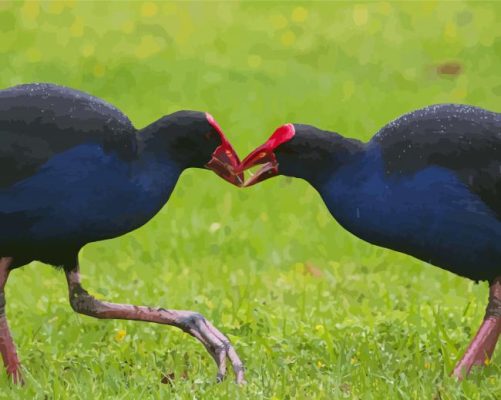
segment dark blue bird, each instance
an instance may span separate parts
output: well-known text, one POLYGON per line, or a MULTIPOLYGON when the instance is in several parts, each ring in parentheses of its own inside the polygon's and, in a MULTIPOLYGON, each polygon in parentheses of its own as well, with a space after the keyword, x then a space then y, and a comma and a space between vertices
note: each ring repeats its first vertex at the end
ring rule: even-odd
POLYGON ((243 369, 238 356, 226 337, 201 315, 194 312, 107 303, 94 299, 80 286, 78 258, 79 250, 87 243, 119 236, 138 228, 152 218, 167 201, 182 171, 187 168, 209 168, 228 181, 240 187, 242 175, 234 172, 239 164, 238 157, 210 114, 194 111, 180 111, 162 118, 138 131, 123 113, 105 101, 76 90, 50 84, 27 84, 0 91, 0 349, 8 374, 17 382, 21 381, 19 363, 6 320, 4 288, 9 273, 12 269, 36 260, 63 268, 68 280, 70 303, 75 311, 98 318, 134 319, 176 326, 202 342, 217 363, 219 380, 226 374, 226 357, 230 359, 239 382, 243 381, 243 369))
POLYGON ((334 218, 351 233, 373 244, 405 253, 475 281, 486 280, 490 282, 490 297, 483 324, 463 357, 454 370, 454 375, 460 378, 469 372, 473 365, 485 365, 485 360, 491 357, 501 330, 501 114, 465 105, 444 104, 432 106, 409 113, 386 125, 367 143, 345 138, 338 134, 299 124, 288 124, 278 128, 268 141, 248 155, 241 165, 241 172, 257 164, 264 164, 258 172, 246 182, 245 187, 279 174, 305 179, 318 191, 334 218))

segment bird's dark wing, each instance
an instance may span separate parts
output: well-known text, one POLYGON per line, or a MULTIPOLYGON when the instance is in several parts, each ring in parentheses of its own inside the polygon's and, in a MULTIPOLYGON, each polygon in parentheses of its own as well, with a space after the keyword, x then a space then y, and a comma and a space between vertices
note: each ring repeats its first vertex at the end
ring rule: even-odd
POLYGON ((83 143, 94 142, 101 145, 108 151, 117 151, 121 157, 132 157, 135 151, 134 134, 135 130, 128 118, 113 106, 100 99, 79 91, 51 84, 28 84, 0 90, 0 188, 8 186, 33 174, 39 167, 56 154, 83 143))
POLYGON ((380 144, 386 171, 390 175, 400 175, 411 174, 431 165, 441 166, 455 172, 470 190, 478 195, 497 215, 501 220, 501 114, 470 106, 462 105, 445 104, 432 106, 406 114, 382 128, 371 140, 380 144))

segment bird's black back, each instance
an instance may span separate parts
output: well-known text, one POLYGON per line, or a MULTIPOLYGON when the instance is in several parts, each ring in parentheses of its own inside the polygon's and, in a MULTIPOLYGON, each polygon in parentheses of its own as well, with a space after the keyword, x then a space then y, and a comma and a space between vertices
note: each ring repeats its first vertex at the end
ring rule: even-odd
POLYGON ((117 151, 120 156, 126 158, 133 157, 135 151, 134 128, 129 119, 114 106, 98 98, 76 90, 52 84, 39 84, 35 83, 17 86, 0 91, 0 187, 6 187, 29 176, 54 155, 85 142, 94 142, 100 144, 107 150, 117 151))
POLYGON ((443 104, 427 107, 402 116, 384 127, 371 140, 380 144, 387 175, 401 176, 411 174, 432 165, 439 166, 453 171, 471 191, 477 194, 494 212, 501 220, 501 114, 466 105, 443 104))

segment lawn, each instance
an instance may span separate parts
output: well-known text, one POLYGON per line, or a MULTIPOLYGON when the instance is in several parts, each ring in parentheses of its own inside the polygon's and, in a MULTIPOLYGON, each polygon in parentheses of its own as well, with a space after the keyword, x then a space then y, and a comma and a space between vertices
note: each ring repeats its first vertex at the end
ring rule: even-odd
MULTIPOLYGON (((87 245, 81 253, 83 281, 88 290, 101 299, 200 311, 232 339, 247 368, 247 386, 238 388, 230 379, 215 385, 216 366, 199 343, 175 328, 136 322, 102 321, 75 314, 70 308, 63 273, 36 262, 14 272, 6 287, 7 311, 28 382, 24 388, 12 387, 0 373, 0 399, 331 399, 496 399, 501 393, 501 348, 489 366, 460 384, 447 376, 482 320, 488 288, 398 253, 368 245, 342 229, 332 218, 317 193, 303 181, 278 177, 250 189, 235 189, 208 171, 191 170, 184 172, 168 204, 145 226, 121 238, 87 245)), ((422 106, 442 102, 468 103, 501 112, 501 3, 389 3, 269 3, 265 2, 191 3, 20 2, 0 0, 0 88, 33 81, 49 81, 77 88, 104 98, 122 109, 139 128, 164 115, 180 109, 210 110, 242 156, 266 139, 276 126, 286 122, 308 123, 352 137, 368 139, 382 126, 399 115, 422 106)))

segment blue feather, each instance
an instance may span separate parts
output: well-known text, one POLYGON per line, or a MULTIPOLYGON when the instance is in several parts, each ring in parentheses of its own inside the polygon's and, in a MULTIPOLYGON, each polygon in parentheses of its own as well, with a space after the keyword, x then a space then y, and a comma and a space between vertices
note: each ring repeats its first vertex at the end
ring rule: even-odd
POLYGON ((427 262, 466 276, 472 265, 478 265, 482 267, 477 273, 481 279, 492 276, 499 267, 498 261, 501 257, 501 224, 492 210, 475 194, 470 191, 454 172, 442 167, 430 166, 412 174, 402 175, 388 175, 384 169, 381 149, 377 143, 372 143, 358 157, 348 164, 340 168, 328 179, 317 188, 331 213, 342 226, 355 235, 371 243, 412 255, 427 262))
POLYGON ((0 190, 1 221, 13 221, 9 226, 4 226, 0 233, 0 243, 16 241, 31 242, 61 239, 82 243, 114 237, 130 231, 142 225, 152 218, 167 201, 181 172, 180 168, 168 160, 145 154, 141 159, 126 163, 113 152, 106 153, 99 144, 85 143, 53 156, 33 175, 10 187, 0 190))

